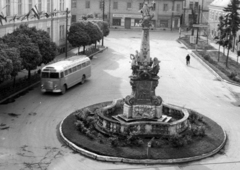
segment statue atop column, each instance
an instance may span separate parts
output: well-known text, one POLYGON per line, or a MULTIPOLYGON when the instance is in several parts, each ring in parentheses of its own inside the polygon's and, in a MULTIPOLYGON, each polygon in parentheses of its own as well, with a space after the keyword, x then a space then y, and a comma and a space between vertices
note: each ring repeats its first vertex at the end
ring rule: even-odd
POLYGON ((133 73, 132 73, 134 77, 137 77, 141 79, 149 79, 153 77, 157 77, 158 71, 160 70, 159 63, 160 63, 156 57, 155 62, 154 66, 153 64, 153 61, 151 57, 150 56, 149 34, 150 27, 152 26, 152 18, 155 16, 151 12, 154 7, 155 4, 154 3, 148 4, 148 2, 144 2, 144 4, 141 10, 140 11, 142 15, 141 26, 142 24, 142 37, 141 41, 140 52, 136 53, 136 55, 131 54, 130 57, 132 60, 132 67, 133 73))

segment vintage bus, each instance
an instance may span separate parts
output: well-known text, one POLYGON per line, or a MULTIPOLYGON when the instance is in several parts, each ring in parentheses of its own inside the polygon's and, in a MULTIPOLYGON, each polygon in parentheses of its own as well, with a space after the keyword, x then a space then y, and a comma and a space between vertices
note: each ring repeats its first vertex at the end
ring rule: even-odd
POLYGON ((77 84, 78 83, 84 83, 86 79, 90 77, 91 75, 91 63, 89 58, 85 56, 74 56, 67 59, 45 66, 41 69, 41 91, 44 92, 60 92, 63 94, 65 93, 67 89, 77 84))

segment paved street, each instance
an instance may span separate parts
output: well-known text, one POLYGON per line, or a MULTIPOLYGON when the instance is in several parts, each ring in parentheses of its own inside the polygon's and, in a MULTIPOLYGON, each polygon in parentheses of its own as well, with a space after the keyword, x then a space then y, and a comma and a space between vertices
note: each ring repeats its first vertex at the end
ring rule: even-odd
POLYGON ((161 165, 133 165, 118 163, 111 163, 95 161, 80 155, 76 153, 61 143, 57 135, 57 129, 61 120, 77 109, 96 103, 124 97, 132 92, 129 81, 129 77, 131 73, 130 54, 140 49, 141 31, 111 31, 109 35, 104 42, 108 49, 94 57, 92 61, 92 75, 85 84, 76 86, 68 90, 66 94, 62 95, 56 94, 41 94, 40 87, 34 89, 23 96, 17 98, 15 102, 0 106, 0 170, 91 170, 213 170, 240 169, 240 127, 239 123, 240 117, 240 108, 233 104, 236 102, 233 93, 240 95, 240 87, 236 87, 220 81, 207 69, 193 57, 191 57, 190 67, 185 65, 185 58, 187 51, 184 46, 175 41, 178 37, 178 32, 163 31, 150 33, 150 48, 151 58, 156 57, 161 61, 160 65, 161 69, 159 73, 160 79, 159 84, 156 90, 156 94, 161 96, 165 103, 169 103, 193 109, 205 115, 214 120, 225 129, 228 135, 228 141, 222 153, 203 160, 185 164, 161 165))

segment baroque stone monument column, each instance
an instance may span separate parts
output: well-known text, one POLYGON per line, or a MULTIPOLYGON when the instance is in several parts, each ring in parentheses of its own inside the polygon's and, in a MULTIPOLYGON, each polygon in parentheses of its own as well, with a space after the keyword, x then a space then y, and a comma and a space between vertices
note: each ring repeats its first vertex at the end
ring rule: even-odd
POLYGON ((142 14, 142 35, 141 40, 140 53, 135 55, 132 59, 135 60, 135 65, 132 65, 133 73, 130 77, 130 83, 132 87, 132 91, 131 95, 126 96, 124 105, 123 114, 122 119, 123 117, 126 121, 130 121, 142 119, 152 119, 152 120, 161 118, 162 114, 162 100, 160 96, 156 96, 155 91, 158 84, 159 77, 157 76, 159 69, 159 62, 157 58, 151 59, 150 55, 149 32, 151 25, 151 19, 154 17, 150 13, 152 7, 145 1, 143 8, 140 10, 142 14))

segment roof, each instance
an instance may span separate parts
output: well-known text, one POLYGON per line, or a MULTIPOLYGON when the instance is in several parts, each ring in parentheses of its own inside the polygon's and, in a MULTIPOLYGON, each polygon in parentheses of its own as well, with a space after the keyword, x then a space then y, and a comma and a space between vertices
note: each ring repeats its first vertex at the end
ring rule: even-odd
POLYGON ((86 61, 90 61, 90 59, 88 57, 84 56, 74 56, 67 59, 63 60, 57 62, 43 67, 42 70, 50 67, 54 68, 57 71, 62 71, 68 68, 78 65, 80 63, 82 63, 86 61))
POLYGON ((225 7, 227 7, 229 3, 230 5, 231 1, 232 0, 215 0, 209 5, 212 6, 225 7))

